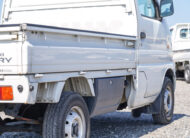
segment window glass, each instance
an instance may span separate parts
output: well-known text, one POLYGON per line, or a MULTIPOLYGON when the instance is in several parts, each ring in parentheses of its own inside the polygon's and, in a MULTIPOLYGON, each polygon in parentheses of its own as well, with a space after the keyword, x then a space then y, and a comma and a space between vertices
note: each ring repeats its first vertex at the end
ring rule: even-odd
POLYGON ((180 32, 180 38, 187 39, 190 37, 190 28, 189 30, 187 29, 181 29, 180 32))
POLYGON ((155 18, 156 16, 155 8, 153 0, 138 0, 138 4, 139 10, 141 14, 141 15, 152 18, 155 18))

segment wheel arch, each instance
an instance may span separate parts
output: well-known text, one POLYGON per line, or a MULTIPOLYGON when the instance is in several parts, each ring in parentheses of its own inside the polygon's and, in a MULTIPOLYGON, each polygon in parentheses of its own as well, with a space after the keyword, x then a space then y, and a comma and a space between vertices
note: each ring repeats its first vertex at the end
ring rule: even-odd
MULTIPOLYGON (((165 74, 165 77, 163 78, 167 77, 171 80, 174 86, 174 90, 175 89, 176 81, 176 76, 174 71, 170 68, 168 69, 167 70, 165 74)), ((164 79, 163 80, 164 82, 164 79)))
POLYGON ((93 79, 88 79, 84 77, 70 77, 72 78, 68 78, 65 82, 64 86, 63 87, 63 91, 61 92, 68 91, 72 91, 78 93, 82 96, 95 96, 95 94, 93 84, 93 79))
POLYGON ((64 81, 53 82, 43 83, 39 83, 38 86, 37 98, 36 103, 58 103, 60 100, 61 95, 66 91, 71 91, 80 94, 82 97, 87 96, 91 97, 95 96, 95 94, 93 84, 93 79, 89 79, 84 77, 69 77, 64 81))

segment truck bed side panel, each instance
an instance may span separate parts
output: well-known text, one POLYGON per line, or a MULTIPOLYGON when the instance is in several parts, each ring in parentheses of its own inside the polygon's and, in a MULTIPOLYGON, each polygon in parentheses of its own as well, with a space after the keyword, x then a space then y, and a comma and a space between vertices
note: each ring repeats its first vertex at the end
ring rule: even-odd
POLYGON ((36 73, 59 72, 82 71, 104 70, 113 69, 120 69, 135 68, 135 47, 128 47, 124 41, 119 39, 109 39, 111 38, 102 39, 101 37, 79 36, 72 35, 56 34, 49 33, 39 34, 41 33, 35 34, 31 34, 31 32, 28 32, 26 46, 27 44, 30 52, 27 58, 31 60, 29 65, 28 73, 36 73))

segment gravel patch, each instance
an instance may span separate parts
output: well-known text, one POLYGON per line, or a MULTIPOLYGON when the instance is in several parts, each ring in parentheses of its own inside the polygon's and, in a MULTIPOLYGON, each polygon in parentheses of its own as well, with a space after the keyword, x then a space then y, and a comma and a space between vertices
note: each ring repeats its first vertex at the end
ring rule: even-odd
POLYGON ((7 132, 3 133, 0 137, 1 138, 40 138, 42 137, 38 134, 33 132, 7 132))

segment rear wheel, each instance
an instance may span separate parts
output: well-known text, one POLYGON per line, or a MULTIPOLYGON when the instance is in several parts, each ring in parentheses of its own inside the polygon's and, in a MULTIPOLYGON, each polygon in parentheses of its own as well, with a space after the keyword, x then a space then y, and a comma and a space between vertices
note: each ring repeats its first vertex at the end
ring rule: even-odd
POLYGON ((190 65, 186 65, 185 68, 184 74, 185 80, 187 83, 190 83, 190 65))
POLYGON ((61 98, 59 103, 55 104, 50 104, 47 108, 44 119, 43 126, 43 137, 46 138, 88 138, 90 134, 90 125, 88 109, 86 104, 82 97, 78 94, 71 92, 64 92, 61 98))
POLYGON ((140 109, 135 109, 133 110, 132 111, 132 116, 135 118, 139 118, 140 117, 142 112, 141 111, 140 109))
POLYGON ((164 81, 163 87, 161 93, 161 109, 159 114, 155 114, 151 115, 153 116, 153 121, 156 123, 163 124, 167 124, 171 122, 173 117, 174 105, 174 87, 172 81, 168 78, 166 77, 164 81))

